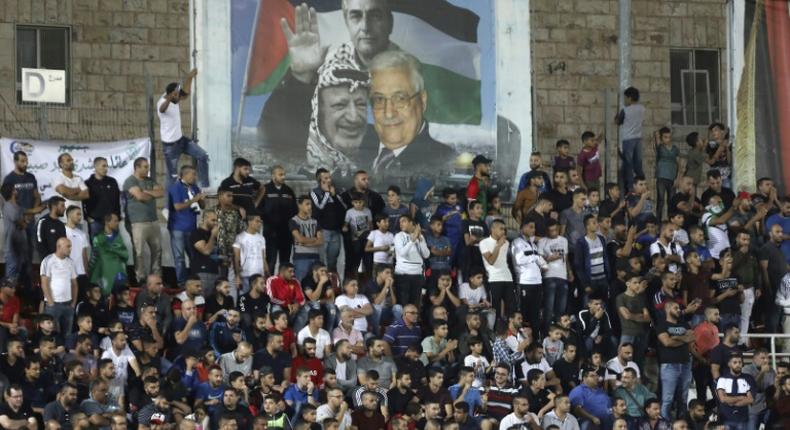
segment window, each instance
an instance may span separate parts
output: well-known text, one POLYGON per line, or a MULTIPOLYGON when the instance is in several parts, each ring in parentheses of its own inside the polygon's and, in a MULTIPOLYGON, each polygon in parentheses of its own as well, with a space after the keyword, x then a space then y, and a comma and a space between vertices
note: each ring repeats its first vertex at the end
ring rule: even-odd
POLYGON ((672 123, 676 125, 699 126, 706 126, 720 119, 720 75, 719 52, 715 50, 693 49, 671 49, 670 54, 670 70, 672 123))
POLYGON ((68 27, 16 26, 16 79, 17 103, 22 105, 22 68, 28 68, 66 70, 66 104, 70 104, 70 31, 68 27))

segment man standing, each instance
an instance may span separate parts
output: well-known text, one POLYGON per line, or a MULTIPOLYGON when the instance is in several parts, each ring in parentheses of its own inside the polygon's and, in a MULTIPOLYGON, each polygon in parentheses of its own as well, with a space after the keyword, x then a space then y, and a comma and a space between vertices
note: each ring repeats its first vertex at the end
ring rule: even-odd
POLYGON ((719 379, 716 386, 717 396, 719 401, 718 410, 720 417, 727 429, 738 430, 746 430, 749 419, 749 408, 753 403, 753 392, 755 385, 754 379, 749 375, 742 373, 743 359, 741 355, 734 354, 729 357, 728 363, 729 373, 719 379))
POLYGON ((84 201, 84 215, 88 222, 89 232, 91 238, 103 231, 104 217, 110 213, 114 213, 120 217, 121 213, 120 202, 120 191, 117 181, 112 177, 107 175, 108 171, 108 163, 105 157, 97 157, 93 160, 94 172, 85 183, 88 189, 89 194, 89 198, 84 201))
POLYGON ((187 243, 190 235, 197 228, 197 216, 205 205, 205 196, 195 184, 196 174, 194 167, 186 165, 180 169, 179 180, 172 183, 168 189, 168 226, 178 286, 182 286, 186 279, 187 273, 186 263, 187 243))
POLYGON ((551 191, 551 177, 546 173, 540 169, 543 165, 542 154, 539 152, 535 151, 530 154, 529 165, 530 170, 522 175, 519 182, 518 192, 520 192, 529 185, 529 181, 532 175, 537 175, 543 178, 543 184, 540 189, 540 193, 551 191))
POLYGON ((743 374, 751 376, 754 380, 754 384, 752 388, 753 403, 749 407, 749 424, 748 429, 755 429, 759 427, 758 423, 763 422, 767 411, 767 402, 766 390, 773 385, 776 378, 776 372, 770 367, 768 350, 761 348, 755 351, 752 364, 747 365, 743 369, 743 374))
POLYGON ((79 227, 82 221, 82 211, 80 207, 76 206, 69 206, 66 212, 66 236, 71 242, 71 248, 70 257, 74 264, 77 272, 77 281, 80 291, 87 292, 89 284, 88 274, 88 269, 90 250, 90 242, 87 236, 79 227))
POLYGON ((134 160, 134 174, 124 181, 123 190, 126 194, 127 202, 126 208, 127 218, 131 224, 136 277, 139 282, 143 280, 148 273, 155 273, 161 276, 161 235, 156 212, 156 199, 164 197, 164 190, 149 176, 149 161, 142 156, 134 160), (144 248, 147 244, 149 249, 151 265, 150 270, 145 270, 144 259, 144 248))
POLYGON ((197 73, 197 69, 192 69, 187 75, 183 84, 173 82, 168 84, 165 92, 157 102, 157 112, 160 122, 160 137, 162 142, 167 170, 168 184, 175 180, 178 162, 181 155, 185 153, 194 158, 197 165, 200 177, 200 185, 205 188, 209 186, 208 171, 208 156, 204 150, 198 146, 196 142, 183 135, 179 102, 190 95, 192 82, 197 73))
POLYGON ((673 223, 665 222, 661 227, 659 236, 655 242, 651 244, 649 249, 651 258, 658 255, 664 258, 667 263, 667 270, 673 273, 677 273, 684 262, 684 252, 681 246, 674 241, 676 227, 673 223))
POLYGON ((246 218, 246 215, 252 213, 262 197, 262 190, 260 182, 250 176, 251 172, 251 163, 247 160, 243 158, 236 158, 233 163, 233 173, 221 182, 220 188, 231 190, 233 197, 233 204, 244 212, 241 213, 242 218, 246 218))
POLYGON ((297 199, 298 209, 298 213, 289 219, 289 227, 294 241, 294 253, 293 258, 295 270, 295 274, 298 280, 302 279, 310 272, 312 265, 320 259, 320 253, 323 246, 323 232, 319 230, 317 221, 311 216, 312 212, 312 204, 310 199, 307 195, 302 195, 297 199))
POLYGON ((279 165, 272 168, 272 180, 263 186, 263 199, 257 208, 262 217, 263 223, 263 234, 269 249, 267 257, 268 266, 274 270, 278 255, 281 264, 290 261, 291 251, 293 240, 289 230, 289 220, 297 214, 296 197, 294 192, 285 182, 286 176, 285 169, 279 165))
POLYGON ((467 200, 471 202, 475 200, 481 203, 483 214, 488 214, 488 192, 491 184, 490 171, 492 160, 482 155, 477 155, 472 161, 474 175, 467 185, 466 194, 467 200))
POLYGON ((66 207, 75 206, 82 207, 82 201, 88 200, 89 195, 89 191, 83 180, 80 176, 74 174, 74 161, 70 154, 64 153, 58 156, 58 165, 61 170, 58 174, 53 175, 52 184, 52 189, 59 195, 65 199, 66 207))
POLYGON ((677 403, 678 411, 684 410, 687 404, 688 391, 691 380, 691 369, 690 356, 688 344, 694 342, 695 338, 694 332, 688 328, 687 324, 680 319, 681 315, 680 305, 675 302, 667 302, 664 307, 666 314, 666 320, 658 322, 656 330, 658 337, 658 351, 662 392, 661 393, 661 416, 668 417, 674 403, 677 403))
POLYGON ((429 257, 429 250, 420 228, 408 215, 401 215, 400 220, 401 231, 395 236, 394 243, 396 262, 394 275, 398 304, 404 307, 409 304, 421 307, 421 296, 425 283, 423 268, 424 260, 429 257))
MULTIPOLYGON (((765 228, 769 232, 773 225, 780 225, 782 228, 782 232, 790 232, 790 197, 786 197, 782 199, 780 207, 781 211, 774 214, 767 218, 765 222, 765 228)), ((781 249, 787 262, 790 263, 790 236, 786 233, 783 237, 781 243, 781 249)))
POLYGON ((44 309, 46 313, 53 316, 58 333, 65 338, 72 330, 74 311, 77 300, 77 273, 73 262, 69 256, 71 251, 71 243, 66 237, 58 239, 55 253, 46 256, 42 261, 40 267, 41 285, 45 303, 44 309))
POLYGON ((620 149, 623 162, 621 175, 623 184, 626 191, 630 190, 632 182, 634 184, 634 176, 644 176, 642 165, 642 147, 641 143, 642 133, 642 125, 645 112, 645 107, 639 103, 640 94, 638 89, 630 87, 623 92, 623 107, 615 118, 615 122, 620 128, 620 136, 621 144, 620 149))
POLYGON ((246 231, 240 233, 236 238, 233 244, 233 271, 235 279, 236 294, 233 296, 240 296, 247 293, 250 288, 249 281, 250 277, 256 274, 263 274, 264 276, 270 273, 266 258, 266 241, 260 233, 262 221, 259 215, 251 211, 247 216, 247 227, 246 231))
POLYGON ((3 184, 0 188, 0 195, 2 195, 4 202, 2 209, 3 216, 4 236, 5 274, 7 278, 16 278, 21 277, 27 280, 30 278, 30 268, 31 262, 26 232, 28 226, 27 222, 30 217, 24 216, 24 210, 19 206, 17 198, 18 193, 11 184, 3 184))
POLYGON ((318 227, 323 231, 324 241, 322 259, 327 265, 327 269, 333 273, 337 273, 337 259, 343 242, 341 229, 344 224, 346 210, 336 190, 329 172, 325 169, 321 168, 316 171, 316 178, 318 185, 309 193, 313 204, 313 217, 318 221, 318 227))
POLYGON ((213 209, 203 211, 201 226, 191 233, 189 241, 190 268, 192 272, 200 277, 204 296, 207 297, 213 294, 213 290, 215 283, 219 276, 219 271, 217 241, 219 231, 219 227, 217 223, 217 214, 213 209))
POLYGON ((354 173, 354 180, 353 187, 343 192, 340 196, 344 206, 347 208, 351 208, 353 206, 352 201, 352 197, 356 192, 363 195, 365 202, 365 207, 369 209, 373 217, 384 212, 385 203, 381 195, 373 190, 369 186, 369 176, 367 172, 363 170, 360 170, 354 173))
POLYGON ((782 279, 787 272, 787 265, 785 256, 781 249, 784 238, 784 231, 781 225, 775 224, 768 229, 769 239, 758 252, 758 259, 762 273, 763 289, 763 295, 766 299, 762 306, 763 315, 765 315, 766 331, 772 333, 778 332, 783 312, 782 308, 776 302, 778 299, 777 294, 782 284, 782 279))
POLYGON ((35 224, 33 221, 33 217, 42 212, 45 208, 42 204, 41 197, 35 176, 27 171, 28 163, 28 157, 26 153, 22 151, 18 151, 13 154, 14 168, 3 180, 3 185, 9 184, 17 191, 16 202, 24 211, 24 215, 27 219, 28 225, 26 229, 28 256, 28 260, 32 261, 33 250, 35 243, 35 224))
POLYGON ((56 196, 52 196, 48 201, 49 212, 47 216, 39 218, 36 225, 36 246, 38 254, 42 258, 50 254, 55 252, 57 240, 66 236, 65 224, 60 219, 65 213, 65 201, 62 197, 56 196))
MULTIPOLYGON (((491 296, 492 307, 498 317, 502 317, 503 304, 507 315, 511 314, 515 309, 516 302, 513 287, 513 278, 508 265, 508 253, 509 245, 505 223, 500 220, 494 220, 491 226, 491 233, 489 237, 480 241, 479 247, 488 279, 491 296)), ((520 279, 526 263, 520 257, 517 262, 520 279)), ((522 252, 522 256, 526 256, 526 249, 519 247, 514 243, 513 252, 522 252)), ((525 284, 522 292, 522 298, 527 294, 527 287, 525 284)), ((537 251, 537 246, 530 242, 531 250, 537 251)), ((472 271, 467 276, 471 277, 472 271)))
POLYGON ((580 285, 584 286, 584 293, 583 302, 586 303, 590 296, 598 296, 602 298, 607 298, 609 293, 608 279, 611 272, 608 256, 606 252, 606 239, 598 233, 598 221, 596 215, 586 215, 584 219, 586 234, 575 242, 574 263, 576 274, 580 281, 580 285))

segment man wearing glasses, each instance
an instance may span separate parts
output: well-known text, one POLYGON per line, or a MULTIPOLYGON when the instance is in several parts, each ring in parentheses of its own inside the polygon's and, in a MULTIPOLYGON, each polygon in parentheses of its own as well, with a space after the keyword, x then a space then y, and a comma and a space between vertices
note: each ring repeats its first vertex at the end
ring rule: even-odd
POLYGON ((390 176, 399 173, 409 176, 415 173, 425 173, 440 174, 455 158, 455 151, 449 146, 435 140, 429 135, 428 125, 423 116, 427 107, 428 95, 425 90, 419 62, 415 57, 402 51, 391 50, 379 54, 369 63, 369 70, 371 75, 370 98, 376 134, 368 133, 363 141, 360 151, 362 160, 373 160, 372 169, 378 176, 390 176))
POLYGON ((513 401, 519 394, 519 389, 510 383, 511 368, 506 364, 501 363, 495 367, 492 383, 488 389, 487 396, 488 394, 487 415, 490 417, 500 421, 506 416, 513 412, 513 401))

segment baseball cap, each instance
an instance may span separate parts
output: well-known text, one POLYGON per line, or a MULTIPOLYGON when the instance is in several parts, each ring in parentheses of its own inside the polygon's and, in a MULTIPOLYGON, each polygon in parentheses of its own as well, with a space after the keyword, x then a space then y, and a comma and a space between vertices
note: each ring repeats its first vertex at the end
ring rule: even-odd
POLYGON ((488 164, 492 163, 492 160, 488 158, 481 154, 476 156, 473 158, 472 163, 473 166, 477 166, 479 164, 488 164))

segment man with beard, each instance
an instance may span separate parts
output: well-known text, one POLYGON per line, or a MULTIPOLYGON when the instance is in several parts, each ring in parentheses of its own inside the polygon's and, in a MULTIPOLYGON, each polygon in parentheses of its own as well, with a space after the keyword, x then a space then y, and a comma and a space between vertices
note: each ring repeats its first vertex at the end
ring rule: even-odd
POLYGON ((739 354, 733 354, 729 359, 727 363, 729 371, 726 375, 719 378, 716 386, 717 396, 719 401, 718 406, 718 411, 720 418, 728 429, 746 429, 749 418, 749 406, 753 404, 753 398, 756 384, 751 375, 742 373, 743 363, 743 357, 739 354))
POLYGON ((65 224, 60 219, 65 213, 65 201, 62 197, 54 196, 49 199, 47 204, 49 211, 48 215, 40 218, 36 223, 37 250, 41 258, 54 253, 56 249, 57 240, 66 236, 65 224))
MULTIPOLYGON (((259 133, 267 144, 277 146, 271 148, 276 153, 282 153, 295 158, 304 156, 305 142, 308 142, 308 126, 311 114, 315 115, 316 102, 311 112, 310 96, 315 96, 320 88, 320 69, 322 65, 337 62, 347 63, 350 70, 366 72, 369 64, 376 55, 388 49, 398 49, 389 39, 393 26, 393 15, 386 0, 343 0, 342 11, 351 40, 335 47, 327 55, 327 48, 321 46, 317 14, 315 10, 304 5, 296 6, 294 13, 296 26, 292 31, 284 17, 281 21, 281 26, 289 47, 290 65, 289 71, 270 96, 264 108, 258 125, 259 133)), ((358 111, 357 100, 361 95, 351 91, 350 100, 346 101, 346 108, 358 111)), ((338 89, 334 95, 346 96, 343 89, 338 89)))
POLYGON ((357 386, 357 361, 352 359, 351 346, 347 340, 340 340, 335 345, 335 352, 326 357, 323 364, 325 371, 331 370, 336 373, 337 380, 345 395, 349 393, 357 386))
POLYGON ((160 122, 160 135, 163 146, 164 156, 167 169, 167 184, 169 185, 176 177, 178 162, 182 154, 187 154, 194 158, 197 166, 200 186, 204 188, 209 187, 208 170, 208 155, 196 142, 182 134, 180 109, 179 102, 190 95, 192 82, 197 73, 197 69, 192 69, 187 75, 183 85, 176 82, 169 83, 164 94, 160 98, 157 103, 157 112, 160 122))
POLYGON ((291 188, 285 183, 286 175, 285 169, 279 165, 272 168, 271 181, 263 186, 262 199, 257 208, 262 218, 264 227, 263 235, 270 251, 266 254, 269 268, 274 270, 278 255, 281 264, 290 261, 293 239, 288 226, 291 218, 297 214, 296 196, 291 188))
POLYGON ((242 407, 239 403, 239 395, 235 389, 228 387, 224 389, 222 403, 211 416, 211 428, 219 428, 220 418, 231 417, 236 421, 239 429, 245 429, 250 428, 253 418, 248 408, 242 407))
POLYGON ((223 180, 220 185, 220 189, 227 189, 231 191, 233 196, 233 204, 242 211, 241 218, 245 219, 247 214, 252 213, 260 202, 263 190, 259 181, 251 176, 251 163, 246 159, 239 157, 234 160, 233 165, 233 171, 231 175, 223 180))
POLYGON ((83 207, 81 202, 89 198, 89 191, 82 178, 78 175, 74 174, 74 161, 71 155, 66 152, 58 156, 58 165, 61 169, 59 173, 54 175, 51 184, 53 190, 60 196, 65 199, 67 208, 72 206, 83 207))
POLYGON ((696 187, 693 178, 689 176, 683 176, 680 180, 677 190, 670 200, 669 205, 669 213, 678 212, 684 215, 683 229, 687 229, 690 225, 697 225, 703 209, 700 199, 696 195, 696 187))
POLYGON ((543 165, 542 156, 540 152, 535 151, 530 154, 529 164, 530 170, 521 176, 518 189, 519 192, 526 188, 529 184, 530 176, 537 174, 543 178, 543 184, 540 190, 541 193, 551 191, 551 178, 545 171, 540 170, 543 165))
POLYGON ((62 429, 81 429, 88 428, 90 424, 83 414, 79 412, 76 402, 77 394, 77 387, 71 384, 66 383, 61 388, 55 400, 51 402, 45 407, 43 415, 43 421, 46 422, 52 420, 56 421, 60 424, 62 429))
POLYGON ((763 296, 765 299, 760 307, 765 316, 766 332, 775 333, 778 331, 783 313, 782 309, 775 303, 776 298, 776 294, 782 284, 782 279, 787 271, 786 257, 781 248, 785 237, 783 227, 777 223, 768 228, 769 239, 758 252, 758 260, 761 268, 763 284, 763 296))
POLYGON ((85 217, 89 224, 89 232, 91 237, 103 231, 104 217, 112 212, 120 217, 121 213, 120 200, 120 190, 116 179, 107 174, 109 169, 107 159, 103 157, 97 157, 93 159, 94 173, 85 181, 89 194, 89 198, 84 202, 85 210, 85 217))
POLYGON ((312 214, 318 223, 318 227, 323 231, 324 243, 321 260, 325 262, 330 273, 337 273, 337 261, 340 251, 342 240, 342 230, 346 209, 333 183, 330 172, 324 168, 318 168, 315 175, 317 186, 311 190, 310 195, 313 206, 312 214))
POLYGON ((467 202, 478 201, 482 206, 482 212, 484 215, 488 213, 488 200, 487 202, 489 188, 491 184, 490 172, 492 160, 482 155, 477 155, 472 161, 472 165, 474 173, 467 186, 466 191, 467 202))

